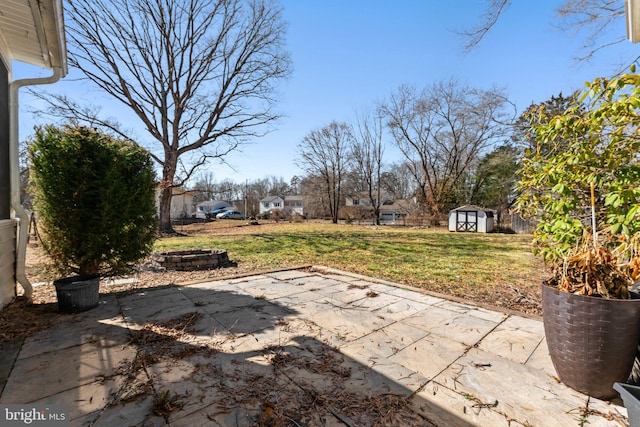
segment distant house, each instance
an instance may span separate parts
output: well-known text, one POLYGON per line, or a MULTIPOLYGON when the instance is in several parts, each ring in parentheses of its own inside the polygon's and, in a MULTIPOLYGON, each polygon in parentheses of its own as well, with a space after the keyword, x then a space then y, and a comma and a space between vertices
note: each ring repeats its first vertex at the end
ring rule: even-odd
MULTIPOLYGON (((193 193, 176 187, 172 188, 171 212, 170 215, 171 219, 176 219, 191 218, 195 213, 193 207, 193 193)), ((156 191, 156 205, 159 210, 160 192, 160 187, 156 191)))
POLYGON ((286 213, 291 213, 291 214, 303 216, 304 214, 304 209, 303 196, 299 195, 284 196, 284 209, 286 213))
POLYGON ((291 214, 304 215, 304 211, 303 196, 294 195, 290 196, 266 196, 260 200, 260 208, 259 212, 261 215, 269 213, 275 210, 279 210, 287 214, 291 214))
POLYGON ((465 205, 452 210, 449 212, 448 223, 448 230, 455 232, 481 232, 485 233, 493 231, 494 226, 494 216, 493 211, 472 205, 465 205))
MULTIPOLYGON (((408 200, 394 200, 390 195, 383 193, 380 197, 382 203, 379 208, 379 220, 384 223, 390 223, 400 221, 404 219, 414 207, 415 202, 408 200)), ((345 206, 357 209, 363 212, 367 212, 372 216, 373 210, 368 195, 362 194, 348 194, 345 199, 345 206)))
POLYGON ((415 201, 411 200, 403 200, 396 200, 389 204, 383 204, 380 208, 380 221, 384 223, 391 223, 404 220, 409 213, 416 209, 416 205, 415 201))
MULTIPOLYGON (((345 206, 371 206, 371 202, 368 195, 361 193, 355 193, 353 194, 348 194, 345 198, 345 206)), ((381 205, 389 204, 393 204, 393 199, 387 194, 383 193, 380 197, 382 202, 381 205)))
POLYGON ((284 210, 284 199, 279 196, 266 196, 260 200, 260 208, 259 213, 262 215, 273 211, 277 209, 284 210))

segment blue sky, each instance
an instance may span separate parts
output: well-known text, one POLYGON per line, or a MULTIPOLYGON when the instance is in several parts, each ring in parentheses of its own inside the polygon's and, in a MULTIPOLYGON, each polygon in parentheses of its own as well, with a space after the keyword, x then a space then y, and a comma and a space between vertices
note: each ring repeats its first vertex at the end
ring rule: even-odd
MULTIPOLYGON (((271 176, 281 177, 288 181, 303 172, 297 167, 297 144, 312 130, 320 128, 334 120, 353 122, 356 111, 364 111, 390 95, 402 84, 411 84, 421 88, 452 78, 472 87, 482 89, 501 86, 520 113, 533 102, 543 101, 560 92, 568 94, 598 76, 610 76, 640 54, 640 46, 627 42, 605 51, 586 63, 573 59, 584 52, 581 48, 584 37, 556 30, 556 8, 561 1, 515 1, 479 46, 469 53, 462 53, 464 41, 456 32, 479 24, 484 10, 485 0, 468 0, 453 2, 421 0, 282 0, 285 18, 288 23, 287 47, 292 56, 293 74, 280 88, 281 102, 276 108, 284 115, 273 132, 226 158, 233 168, 211 163, 202 172, 210 172, 218 182, 226 178, 239 182, 271 176)), ((66 79, 47 89, 103 104, 103 110, 126 123, 131 114, 111 103, 88 85, 66 79)), ((46 123, 46 118, 35 117, 27 111, 33 101, 24 90, 21 94, 21 140, 32 134, 33 125, 46 123)), ((14 64, 14 79, 48 74, 44 71, 30 69, 14 64)), ((387 151, 389 162, 399 159, 390 147, 387 151)), ((136 138, 143 146, 148 138, 141 131, 136 138)), ((614 32, 625 35, 624 20, 614 32)))

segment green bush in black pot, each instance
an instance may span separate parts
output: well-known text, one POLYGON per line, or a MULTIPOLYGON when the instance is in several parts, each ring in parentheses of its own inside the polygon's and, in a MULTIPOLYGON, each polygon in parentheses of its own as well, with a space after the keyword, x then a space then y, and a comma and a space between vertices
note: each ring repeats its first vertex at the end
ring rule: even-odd
MULTIPOLYGON (((157 219, 155 203, 156 180, 151 158, 148 152, 131 141, 123 141, 89 128, 68 125, 61 127, 49 126, 38 128, 29 148, 31 167, 30 177, 43 244, 50 256, 58 272, 64 275, 75 274, 81 278, 120 275, 130 272, 136 262, 150 254, 157 234, 157 219)), ((87 304, 93 306, 97 305, 97 299, 87 304)))

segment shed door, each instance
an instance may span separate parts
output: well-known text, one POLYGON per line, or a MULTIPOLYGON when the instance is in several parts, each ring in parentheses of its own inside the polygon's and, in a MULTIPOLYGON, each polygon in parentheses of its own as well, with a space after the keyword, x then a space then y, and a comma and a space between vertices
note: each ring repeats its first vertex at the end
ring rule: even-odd
POLYGON ((469 232, 478 232, 478 224, 477 211, 456 211, 456 231, 469 232))

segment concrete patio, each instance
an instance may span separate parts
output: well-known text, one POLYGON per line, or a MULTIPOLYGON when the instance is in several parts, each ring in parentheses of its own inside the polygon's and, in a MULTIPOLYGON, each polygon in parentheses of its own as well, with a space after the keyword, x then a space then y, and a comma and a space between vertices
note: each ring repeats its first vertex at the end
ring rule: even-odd
POLYGON ((100 306, 87 312, 60 317, 53 327, 1 348, 0 356, 12 370, 0 373, 0 403, 68 404, 72 426, 187 426, 316 425, 339 426, 394 425, 417 426, 625 426, 627 413, 620 401, 611 403, 589 398, 558 383, 547 351, 541 319, 528 318, 440 298, 388 282, 324 268, 290 270, 205 283, 166 286, 126 293, 101 295, 100 306))

